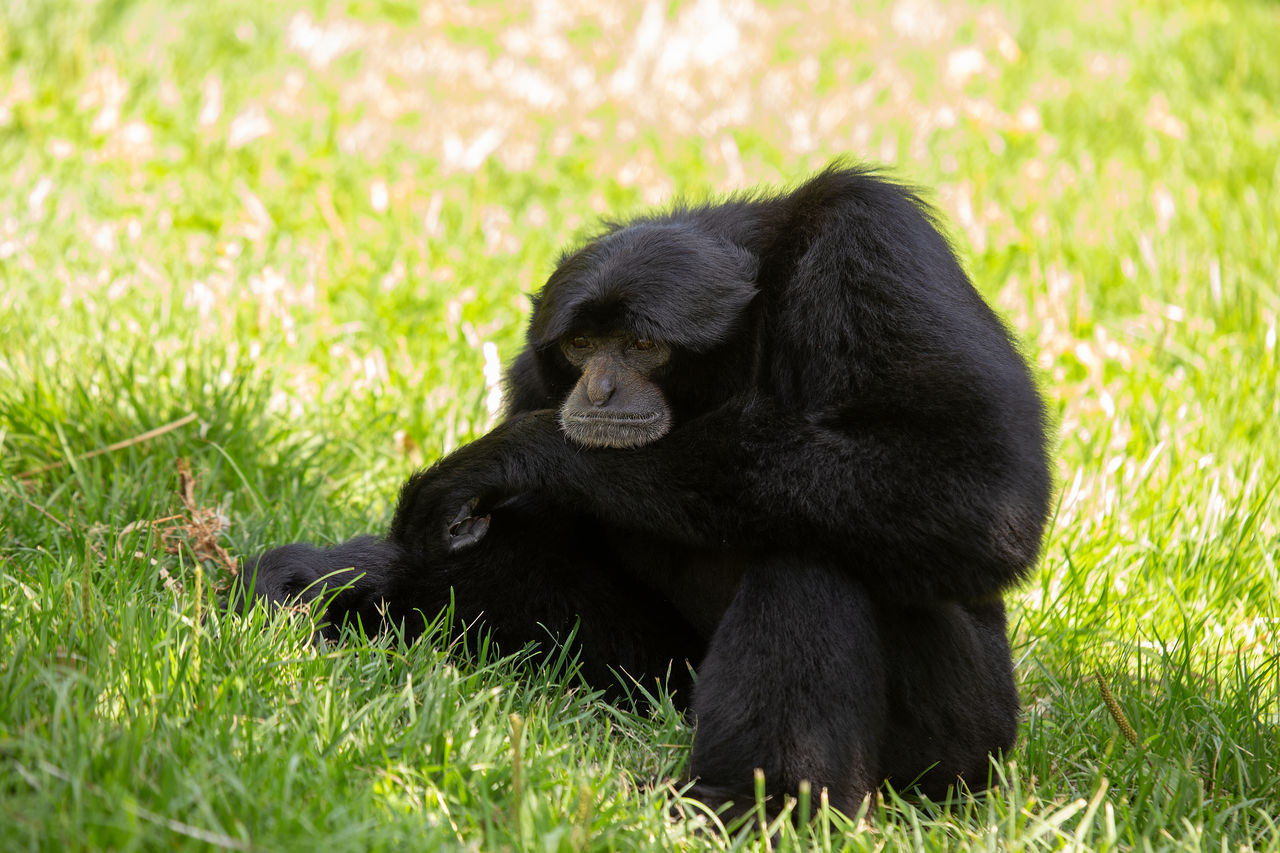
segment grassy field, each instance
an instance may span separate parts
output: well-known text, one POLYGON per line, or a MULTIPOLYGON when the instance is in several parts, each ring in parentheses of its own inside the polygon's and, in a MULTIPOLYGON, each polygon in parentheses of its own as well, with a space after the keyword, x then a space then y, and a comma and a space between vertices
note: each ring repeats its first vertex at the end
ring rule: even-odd
POLYGON ((524 6, 364 0, 322 3, 7 0, 0 12, 0 557, 0 847, 7 849, 589 850, 750 849, 1280 849, 1280 284, 1280 5, 1262 0, 1079 4, 865 3, 683 2, 617 6, 562 0, 524 6), (382 527, 404 476, 492 425, 497 365, 518 350, 527 303, 562 247, 603 216, 764 183, 791 184, 838 155, 888 164, 894 175, 930 188, 977 283, 1026 343, 1058 425, 1058 514, 1034 580, 1010 596, 1024 720, 1018 749, 995 765, 999 790, 939 805, 884 794, 853 819, 822 813, 808 826, 724 835, 666 815, 693 733, 667 703, 643 716, 608 707, 558 672, 488 655, 463 663, 432 644, 358 640, 317 652, 303 622, 223 618, 216 605, 239 556, 291 539, 327 542, 382 527))

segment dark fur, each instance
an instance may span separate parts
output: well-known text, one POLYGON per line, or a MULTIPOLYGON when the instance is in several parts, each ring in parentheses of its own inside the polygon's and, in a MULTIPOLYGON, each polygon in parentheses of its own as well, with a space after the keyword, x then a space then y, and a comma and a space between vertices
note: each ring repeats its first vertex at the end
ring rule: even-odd
POLYGON ((769 795, 795 791, 802 779, 829 790, 833 804, 849 811, 883 779, 938 795, 959 778, 976 788, 987 782, 988 755, 1013 744, 1018 709, 1000 592, 1024 577, 1036 560, 1051 501, 1044 414, 1031 377, 1003 325, 978 295, 915 195, 857 168, 831 168, 791 192, 684 207, 617 226, 564 257, 535 302, 527 346, 509 370, 510 414, 495 430, 408 480, 386 539, 361 538, 324 552, 296 544, 267 553, 257 565, 259 595, 284 601, 321 574, 349 566, 362 576, 329 607, 332 623, 359 616, 367 627, 379 626, 378 605, 412 632, 454 598, 460 625, 482 621, 504 649, 569 633, 576 622, 585 678, 595 685, 617 684, 611 668, 646 679, 669 674, 678 699, 690 695, 685 662, 696 663, 694 793, 712 802, 750 803, 754 768, 764 768, 769 795), (654 377, 672 411, 670 434, 635 449, 584 449, 565 440, 556 411, 578 381, 559 344, 568 335, 621 330, 666 343, 673 354, 654 377))

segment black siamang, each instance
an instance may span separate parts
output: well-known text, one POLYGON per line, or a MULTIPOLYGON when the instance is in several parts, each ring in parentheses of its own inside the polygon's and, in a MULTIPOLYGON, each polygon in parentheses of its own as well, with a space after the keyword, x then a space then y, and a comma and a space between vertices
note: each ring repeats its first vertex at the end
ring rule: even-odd
POLYGON ((256 596, 275 602, 313 598, 328 584, 330 632, 354 618, 373 631, 395 622, 412 636, 452 601, 459 631, 487 630, 503 650, 573 635, 587 683, 608 688, 622 680, 663 678, 696 719, 691 795, 711 804, 751 804, 754 769, 762 768, 772 803, 807 780, 849 811, 883 780, 937 797, 960 778, 974 789, 987 784, 990 755, 1014 743, 1018 710, 1001 593, 1034 565, 1051 504, 1045 413, 1031 376, 1003 324, 978 295, 917 195, 862 168, 833 166, 790 192, 748 194, 717 203, 683 204, 618 225, 564 255, 534 303, 526 345, 508 372, 508 414, 496 429, 408 479, 389 531, 324 549, 296 543, 269 551, 256 563, 256 596))

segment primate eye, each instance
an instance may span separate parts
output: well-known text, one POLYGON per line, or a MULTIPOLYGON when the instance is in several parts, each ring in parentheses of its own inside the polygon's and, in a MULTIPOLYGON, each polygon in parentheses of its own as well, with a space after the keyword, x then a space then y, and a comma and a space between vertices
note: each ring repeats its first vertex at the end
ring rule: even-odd
POLYGON ((653 349, 655 345, 653 341, 649 339, 637 339, 632 344, 632 348, 639 350, 649 350, 653 349))
POLYGON ((576 336, 570 341, 570 346, 575 349, 585 349, 590 348, 591 344, 589 339, 584 336, 576 336))

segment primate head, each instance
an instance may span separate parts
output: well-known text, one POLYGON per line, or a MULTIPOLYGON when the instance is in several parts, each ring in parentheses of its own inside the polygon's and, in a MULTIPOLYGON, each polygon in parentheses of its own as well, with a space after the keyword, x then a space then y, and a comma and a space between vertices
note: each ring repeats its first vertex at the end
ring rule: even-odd
POLYGON ((562 428, 571 439, 587 447, 632 448, 650 443, 667 434, 674 422, 671 400, 665 391, 675 359, 697 361, 729 340, 756 291, 757 260, 749 251, 684 222, 642 223, 611 232, 564 257, 535 302, 528 337, 559 406, 562 428))

